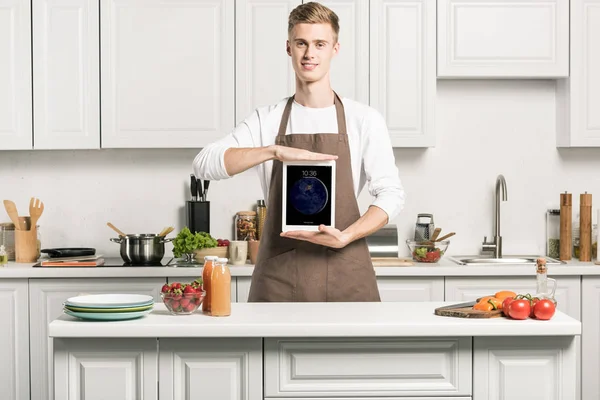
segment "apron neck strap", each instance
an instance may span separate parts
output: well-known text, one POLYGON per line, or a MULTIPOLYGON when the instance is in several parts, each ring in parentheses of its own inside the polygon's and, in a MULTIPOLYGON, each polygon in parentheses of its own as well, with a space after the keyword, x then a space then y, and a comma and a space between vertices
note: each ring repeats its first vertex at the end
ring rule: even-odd
MULTIPOLYGON (((343 104, 341 100, 334 90, 334 104, 336 109, 336 113, 338 129, 338 134, 345 135, 347 134, 346 125, 345 113, 343 104)), ((294 100, 294 96, 291 96, 288 100, 283 113, 278 132, 278 136, 284 136, 286 133, 288 121, 290 117, 292 106, 294 100)))

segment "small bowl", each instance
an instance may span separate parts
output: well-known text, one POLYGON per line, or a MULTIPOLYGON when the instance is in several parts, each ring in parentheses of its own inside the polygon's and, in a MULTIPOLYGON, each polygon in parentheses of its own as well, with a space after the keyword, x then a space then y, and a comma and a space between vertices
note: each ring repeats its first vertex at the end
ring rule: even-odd
POLYGON ((194 313, 198 309, 205 297, 206 293, 207 292, 203 291, 198 293, 186 293, 177 295, 172 293, 161 293, 161 296, 165 305, 171 314, 176 315, 188 315, 194 313))
POLYGON ((220 247, 206 248, 194 250, 194 257, 197 262, 204 263, 204 256, 216 256, 220 258, 227 258, 228 250, 228 246, 218 246, 220 247))
POLYGON ((436 242, 431 245, 426 241, 419 242, 412 240, 406 240, 407 245, 411 252, 412 257, 414 261, 424 263, 434 263, 438 262, 445 253, 451 241, 445 240, 440 242, 436 242))

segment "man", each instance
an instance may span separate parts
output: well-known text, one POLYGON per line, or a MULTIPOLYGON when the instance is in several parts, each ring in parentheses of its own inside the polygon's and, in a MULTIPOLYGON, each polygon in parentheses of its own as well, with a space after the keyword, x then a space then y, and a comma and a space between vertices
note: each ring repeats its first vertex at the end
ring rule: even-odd
POLYGON ((339 31, 338 16, 320 3, 310 2, 297 7, 289 14, 287 48, 296 76, 296 94, 272 106, 258 108, 228 136, 204 148, 194 159, 195 174, 202 179, 218 180, 228 178, 253 167, 257 169, 267 204, 267 216, 251 285, 248 301, 380 301, 375 274, 364 237, 376 231, 397 215, 404 203, 404 193, 399 177, 385 121, 376 110, 346 98, 342 101, 332 89, 330 83, 330 61, 339 53, 338 35, 339 31), (282 232, 282 161, 336 160, 336 228, 321 226, 317 232, 282 232), (364 215, 360 216, 356 198, 366 182, 375 199, 364 215))

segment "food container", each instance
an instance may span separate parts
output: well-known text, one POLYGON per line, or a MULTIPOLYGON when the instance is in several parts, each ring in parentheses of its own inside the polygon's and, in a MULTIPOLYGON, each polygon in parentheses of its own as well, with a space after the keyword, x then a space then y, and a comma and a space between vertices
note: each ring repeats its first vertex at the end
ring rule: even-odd
POLYGON ((560 256, 560 209, 549 209, 546 213, 546 255, 551 258, 558 259, 560 256))
POLYGON ((12 223, 0 223, 0 245, 4 245, 8 257, 8 261, 15 261, 15 225, 12 223))
POLYGON ((198 249, 193 251, 194 256, 195 260, 201 263, 204 263, 205 257, 208 256, 215 256, 219 258, 227 257, 228 253, 228 246, 216 246, 218 247, 198 249))
POLYGON ((131 234, 117 238, 110 238, 112 242, 120 244, 120 255, 125 263, 135 265, 150 265, 160 263, 164 255, 165 251, 164 243, 172 241, 172 238, 167 239, 156 234, 131 234))
POLYGON ((194 313, 198 309, 205 297, 207 291, 203 291, 199 293, 184 293, 180 294, 170 293, 161 293, 161 296, 166 307, 172 315, 188 315, 194 313))
POLYGON ((235 240, 257 240, 257 213, 254 211, 241 211, 236 214, 235 219, 236 236, 235 240))
POLYGON ((413 260, 417 262, 428 263, 433 263, 438 262, 445 253, 451 241, 447 240, 436 242, 406 240, 407 245, 411 252, 413 260))

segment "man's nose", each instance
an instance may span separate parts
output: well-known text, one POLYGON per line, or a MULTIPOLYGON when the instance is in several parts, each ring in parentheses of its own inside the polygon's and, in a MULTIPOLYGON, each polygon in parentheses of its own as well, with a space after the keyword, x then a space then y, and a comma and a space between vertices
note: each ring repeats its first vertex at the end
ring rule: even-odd
POLYGON ((313 54, 314 50, 314 47, 310 45, 307 46, 304 56, 304 59, 311 59, 315 56, 313 54))

